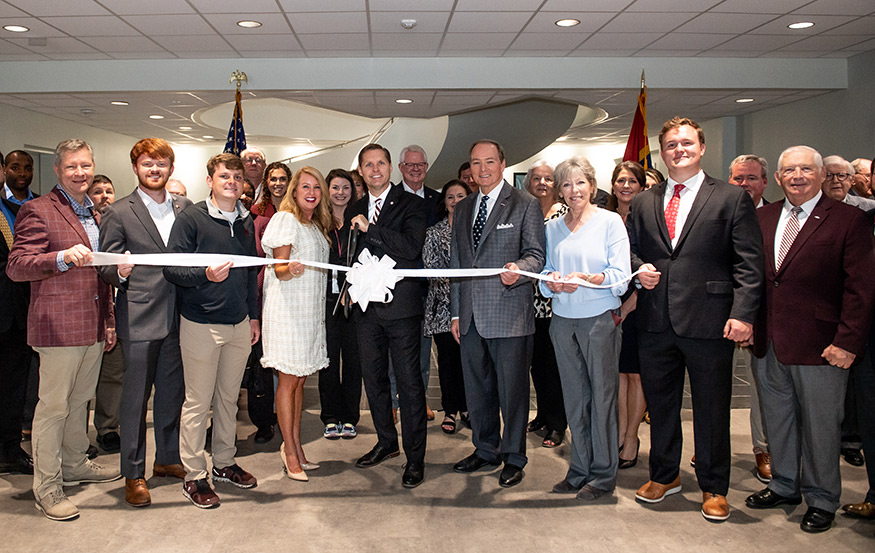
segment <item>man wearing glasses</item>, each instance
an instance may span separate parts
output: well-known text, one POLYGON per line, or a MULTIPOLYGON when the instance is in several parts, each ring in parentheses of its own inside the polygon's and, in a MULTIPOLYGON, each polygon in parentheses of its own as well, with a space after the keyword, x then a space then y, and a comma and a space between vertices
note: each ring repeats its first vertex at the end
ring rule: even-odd
POLYGON ((850 193, 855 184, 855 174, 851 163, 839 156, 828 156, 823 161, 826 172, 822 187, 824 193, 835 200, 857 207, 870 215, 875 214, 875 199, 868 198, 850 193))

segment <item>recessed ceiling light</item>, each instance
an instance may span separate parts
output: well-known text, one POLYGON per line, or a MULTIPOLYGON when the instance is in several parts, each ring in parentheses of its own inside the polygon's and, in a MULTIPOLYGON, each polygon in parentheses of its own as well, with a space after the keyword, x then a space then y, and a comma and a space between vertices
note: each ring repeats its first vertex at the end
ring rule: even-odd
POLYGON ((203 135, 202 138, 207 139, 214 139, 214 136, 210 135, 203 135))
POLYGON ((403 98, 400 98, 395 100, 395 102, 399 104, 409 104, 413 103, 413 100, 411 99, 403 98))
POLYGON ((28 27, 20 25, 4 25, 3 29, 10 32, 21 33, 31 31, 28 27))
POLYGON ((129 104, 129 102, 125 101, 110 101, 111 105, 120 106, 128 106, 129 104))
POLYGON ((150 115, 149 118, 152 119, 157 120, 164 119, 164 116, 162 115, 150 115))
POLYGON ((192 127, 190 126, 181 126, 180 125, 179 130, 189 131, 187 130, 192 130, 192 127))
POLYGON ((572 27, 580 24, 580 20, 574 19, 560 19, 555 22, 555 25, 561 27, 572 27))
POLYGON ((754 102, 754 98, 739 98, 734 101, 737 103, 749 103, 754 102))
POLYGON ((251 20, 241 20, 236 23, 238 27, 247 28, 257 28, 262 26, 262 22, 251 20))
POLYGON ((798 30, 813 27, 815 23, 807 21, 800 22, 795 22, 788 25, 788 29, 798 30))
POLYGON ((83 115, 88 115, 93 114, 97 111, 96 110, 92 108, 81 108, 80 111, 83 115))

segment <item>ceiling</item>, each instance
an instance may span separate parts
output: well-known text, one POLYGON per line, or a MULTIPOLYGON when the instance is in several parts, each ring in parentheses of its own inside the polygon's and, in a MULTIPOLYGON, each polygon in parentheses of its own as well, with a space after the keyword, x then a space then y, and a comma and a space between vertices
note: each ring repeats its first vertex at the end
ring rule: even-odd
MULTIPOLYGON (((640 58, 713 59, 713 64, 744 58, 846 58, 875 49, 875 2, 868 0, 479 0, 245 0, 0 0, 0 25, 24 25, 31 30, 22 34, 0 29, 0 64, 93 60, 111 68, 115 60, 225 60, 244 59, 275 60, 277 72, 285 67, 278 59, 363 58, 481 58, 640 58), (580 19, 580 26, 559 28, 553 22, 565 18, 580 19), (810 20, 815 26, 802 30, 788 30, 788 23, 810 20), (236 25, 242 19, 260 21, 263 26, 249 30, 236 25), (401 27, 402 18, 418 21, 411 31, 401 27)), ((519 78, 519 88, 453 88, 429 90, 396 87, 381 89, 244 89, 244 122, 246 98, 277 98, 369 117, 437 117, 534 98, 596 106, 608 114, 601 123, 568 130, 564 140, 625 143, 638 91, 633 88, 599 88, 551 89, 519 78), (394 102, 401 97, 414 101, 403 106, 394 102)), ((196 112, 232 100, 231 90, 186 90, 167 85, 165 90, 110 92, 42 92, 38 89, 0 94, 0 104, 14 106, 132 136, 154 135, 179 143, 223 142, 225 130, 200 123, 196 112), (125 100, 128 106, 111 106, 112 100, 125 100)), ((738 115, 831 92, 838 87, 809 88, 650 88, 647 107, 650 121, 662 121, 680 112, 699 120, 738 115), (756 98, 752 104, 735 103, 741 97, 756 98)), ((246 129, 257 140, 257 129, 246 129)), ((306 141, 306 136, 287 139, 306 141)))

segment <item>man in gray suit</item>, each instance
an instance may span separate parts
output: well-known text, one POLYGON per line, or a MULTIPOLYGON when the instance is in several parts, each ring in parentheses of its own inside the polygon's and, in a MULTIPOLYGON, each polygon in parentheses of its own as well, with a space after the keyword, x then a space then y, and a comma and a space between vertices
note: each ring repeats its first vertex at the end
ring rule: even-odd
MULTIPOLYGON (((525 441, 529 396, 528 368, 531 360, 534 330, 533 286, 530 279, 514 273, 503 273, 499 276, 453 279, 451 286, 451 331, 461 347, 464 382, 472 426, 475 452, 454 465, 455 472, 469 473, 486 466, 496 466, 504 461, 505 465, 499 477, 500 487, 511 487, 521 482, 526 461, 525 441)), ((502 145, 490 140, 480 140, 471 147, 469 154, 473 177, 480 190, 459 203, 456 207, 451 243, 451 268, 503 268, 539 273, 545 261, 545 235, 541 208, 535 198, 503 181, 505 158, 502 145)))
MULTIPOLYGON (((185 477, 179 454, 179 426, 184 387, 176 305, 176 286, 165 280, 161 267, 120 265, 102 267, 102 278, 118 289, 116 303, 116 327, 126 364, 122 387, 122 399, 120 413, 121 471, 126 480, 126 502, 135 507, 150 506, 151 498, 145 482, 146 411, 153 384, 156 390, 153 410, 156 453, 153 476, 185 477)), ((101 251, 113 253, 165 253, 170 231, 178 213, 191 204, 191 200, 168 193, 164 188, 173 171, 174 153, 167 141, 148 137, 135 144, 131 151, 131 161, 139 182, 136 190, 106 210, 100 229, 101 251)))

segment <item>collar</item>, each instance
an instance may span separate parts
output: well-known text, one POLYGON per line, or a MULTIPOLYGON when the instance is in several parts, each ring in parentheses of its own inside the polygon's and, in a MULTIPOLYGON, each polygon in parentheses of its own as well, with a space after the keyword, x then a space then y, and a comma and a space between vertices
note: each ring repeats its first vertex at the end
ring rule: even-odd
MULTIPOLYGON (((205 201, 207 206, 209 215, 214 218, 225 220, 227 221, 221 211, 213 202, 211 197, 208 197, 205 201)), ((235 210, 237 214, 235 221, 245 218, 249 213, 243 206, 241 202, 238 200, 235 206, 235 210)))
POLYGON ((4 195, 3 197, 9 201, 20 205, 34 198, 32 191, 28 188, 28 193, 26 199, 21 201, 16 198, 11 190, 8 186, 8 184, 4 184, 3 187, 4 195))
MULTIPOLYGON (((165 196, 164 201, 160 204, 153 199, 147 194, 137 185, 136 191, 138 195, 148 209, 151 204, 159 208, 164 208, 171 204, 167 202, 171 200, 170 194, 164 189, 165 196)), ((213 204, 211 201, 209 203, 213 204)))
POLYGON ((704 181, 705 177, 704 171, 700 170, 698 173, 686 181, 680 183, 669 177, 667 179, 667 183, 666 194, 673 194, 675 185, 682 184, 689 190, 695 193, 704 181))
POLYGON ((368 192, 369 200, 369 206, 374 204, 377 199, 382 199, 382 207, 385 207, 386 203, 386 199, 392 187, 391 183, 384 191, 380 196, 376 197, 371 194, 370 191, 368 192))
POLYGON ((84 217, 94 217, 93 210, 94 205, 91 199, 86 195, 84 204, 78 203, 59 183, 56 187, 64 196, 67 199, 77 216, 84 217))
POLYGON ((404 190, 408 192, 416 195, 423 198, 425 197, 425 184, 423 183, 419 190, 415 191, 404 181, 402 181, 402 185, 404 190))
MULTIPOLYGON (((490 201, 495 199, 499 196, 503 189, 506 183, 504 180, 496 186, 488 195, 490 201)), ((477 204, 479 204, 481 200, 484 195, 482 191, 478 191, 477 204)))
MULTIPOLYGON (((822 196, 822 191, 818 191, 817 195, 799 206, 805 214, 806 216, 810 215, 814 208, 820 200, 822 196)), ((785 199, 782 210, 782 214, 787 217, 794 206, 789 202, 789 201, 785 199)))

